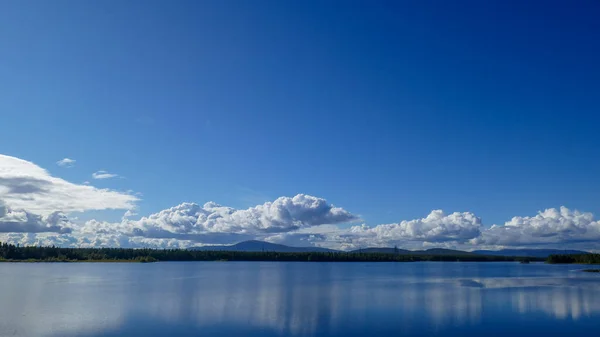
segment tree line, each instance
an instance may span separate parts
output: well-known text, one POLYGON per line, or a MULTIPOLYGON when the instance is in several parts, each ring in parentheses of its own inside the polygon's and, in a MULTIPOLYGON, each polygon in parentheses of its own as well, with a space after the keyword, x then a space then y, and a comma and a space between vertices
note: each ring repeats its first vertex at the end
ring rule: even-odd
POLYGON ((600 264, 600 254, 561 254, 559 255, 550 255, 545 262, 553 264, 600 264))
POLYGON ((288 253, 267 251, 261 252, 219 251, 210 251, 175 249, 149 249, 113 248, 72 248, 29 246, 22 246, 5 243, 0 243, 0 261, 39 261, 56 262, 101 261, 108 262, 119 261, 142 262, 169 261, 303 261, 326 262, 402 262, 425 261, 459 261, 482 262, 507 261, 519 261, 518 257, 490 256, 470 254, 466 255, 416 255, 397 253, 393 254, 385 253, 337 252, 298 252, 288 253))

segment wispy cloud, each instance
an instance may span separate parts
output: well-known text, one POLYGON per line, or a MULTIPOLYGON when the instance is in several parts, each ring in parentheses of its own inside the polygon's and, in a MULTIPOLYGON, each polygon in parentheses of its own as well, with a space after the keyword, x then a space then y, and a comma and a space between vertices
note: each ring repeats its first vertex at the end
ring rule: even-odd
POLYGON ((95 172, 92 174, 92 178, 95 179, 108 179, 112 178, 121 177, 117 174, 109 173, 109 172, 102 170, 95 172))
POLYGON ((74 166, 76 161, 76 160, 69 158, 65 158, 56 162, 57 165, 63 167, 69 168, 74 166))

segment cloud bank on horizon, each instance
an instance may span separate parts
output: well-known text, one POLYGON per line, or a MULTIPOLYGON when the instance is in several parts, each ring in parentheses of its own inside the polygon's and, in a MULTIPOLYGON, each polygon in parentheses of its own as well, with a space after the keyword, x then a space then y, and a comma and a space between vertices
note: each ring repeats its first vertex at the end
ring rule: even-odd
MULTIPOLYGON (((135 220, 135 207, 140 200, 134 193, 97 188, 87 184, 75 184, 51 175, 44 169, 31 162, 10 156, 0 155, 0 241, 30 245, 50 245, 80 247, 131 247, 182 248, 210 244, 229 244, 251 239, 301 246, 314 246, 348 250, 364 247, 384 247, 397 246, 410 249, 433 246, 463 249, 511 247, 564 247, 595 250, 600 248, 600 222, 591 214, 563 207, 546 209, 533 216, 516 216, 502 225, 484 226, 482 219, 469 212, 456 212, 448 214, 441 210, 434 210, 424 218, 370 226, 363 224, 345 228, 338 225, 357 223, 361 220, 359 216, 318 197, 302 194, 291 197, 280 197, 272 201, 245 209, 237 209, 210 202, 204 204, 184 203, 135 220), (96 219, 82 222, 68 216, 72 213, 110 209, 124 210, 124 215, 120 222, 109 222, 96 219)), ((93 174, 113 175, 107 172, 100 171, 93 174)))

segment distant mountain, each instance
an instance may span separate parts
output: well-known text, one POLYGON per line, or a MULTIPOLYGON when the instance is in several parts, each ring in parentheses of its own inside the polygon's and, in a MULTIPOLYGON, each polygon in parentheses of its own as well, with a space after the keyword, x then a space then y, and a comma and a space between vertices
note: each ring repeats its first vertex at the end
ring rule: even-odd
MULTIPOLYGON (((397 254, 428 255, 454 255, 452 256, 461 255, 476 255, 470 252, 455 250, 439 248, 432 248, 434 249, 422 250, 418 250, 414 251, 402 249, 397 249, 397 254)), ((394 248, 380 247, 372 247, 352 251, 350 252, 357 253, 382 253, 393 254, 396 252, 394 248)))
MULTIPOLYGON (((476 255, 501 256, 513 256, 526 257, 545 258, 553 254, 585 254, 588 252, 576 250, 536 249, 518 249, 488 250, 478 250, 471 252, 439 248, 431 248, 433 249, 411 251, 404 249, 397 249, 397 254, 428 255, 449 255, 453 256, 476 255)), ((295 247, 254 240, 250 240, 231 245, 192 247, 191 250, 214 251, 267 252, 287 252, 291 253, 304 252, 338 252, 338 251, 325 248, 313 247, 295 247)), ((352 251, 350 253, 380 253, 393 254, 396 252, 394 248, 384 247, 371 247, 352 251)))
POLYGON ((570 250, 548 249, 504 249, 500 250, 478 250, 471 252, 479 255, 502 256, 509 256, 532 257, 545 258, 550 255, 557 254, 588 254, 588 252, 576 250, 570 250))
POLYGON ((192 247, 191 250, 212 251, 232 251, 255 252, 263 252, 261 251, 270 252, 335 252, 335 250, 317 247, 295 247, 254 240, 249 240, 232 245, 218 246, 210 246, 192 247))
POLYGON ((432 248, 434 249, 429 249, 422 251, 416 251, 412 252, 415 254, 440 255, 450 255, 454 256, 461 255, 475 255, 474 253, 465 251, 456 250, 440 248, 432 248))

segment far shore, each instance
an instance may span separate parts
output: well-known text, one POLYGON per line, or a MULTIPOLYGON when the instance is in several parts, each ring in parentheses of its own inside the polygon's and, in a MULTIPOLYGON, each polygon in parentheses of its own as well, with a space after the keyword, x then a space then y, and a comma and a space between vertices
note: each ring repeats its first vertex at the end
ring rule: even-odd
MULTIPOLYGON (((98 259, 94 260, 74 259, 69 260, 69 259, 62 260, 54 259, 0 259, 0 263, 143 263, 166 262, 310 262, 339 262, 343 263, 362 262, 386 262, 390 263, 399 262, 443 262, 447 263, 458 262, 518 262, 523 263, 522 261, 516 260, 485 260, 481 261, 463 260, 391 260, 380 261, 358 260, 334 261, 302 260, 274 260, 270 259, 258 260, 254 259, 250 260, 230 260, 226 259, 204 260, 189 260, 185 261, 169 260, 157 260, 149 258, 139 259, 98 259)), ((581 271, 589 273, 600 273, 600 269, 582 269, 581 271)), ((535 260, 533 261, 539 263, 554 264, 539 259, 535 260)), ((583 265, 587 265, 584 263, 570 263, 568 264, 583 265)))
POLYGON ((0 263, 148 263, 159 262, 157 261, 149 261, 129 260, 125 259, 119 260, 109 260, 111 259, 105 260, 48 260, 34 259, 18 260, 12 259, 8 260, 4 259, 0 259, 0 263))
MULTIPOLYGON (((552 264, 600 264, 600 254, 575 254, 551 255, 547 258, 540 257, 485 255, 467 252, 443 249, 435 249, 415 252, 394 250, 390 252, 366 252, 358 251, 342 252, 338 251, 302 252, 252 251, 202 250, 172 249, 157 249, 143 248, 139 249, 125 248, 64 248, 52 246, 22 246, 5 243, 0 243, 0 262, 24 262, 28 263, 45 262, 61 262, 128 263, 148 263, 162 261, 242 261, 304 262, 386 262, 390 263, 397 262, 518 262, 524 264, 532 262, 546 262, 552 264)), ((600 271, 591 269, 587 272, 598 272, 600 271)))

